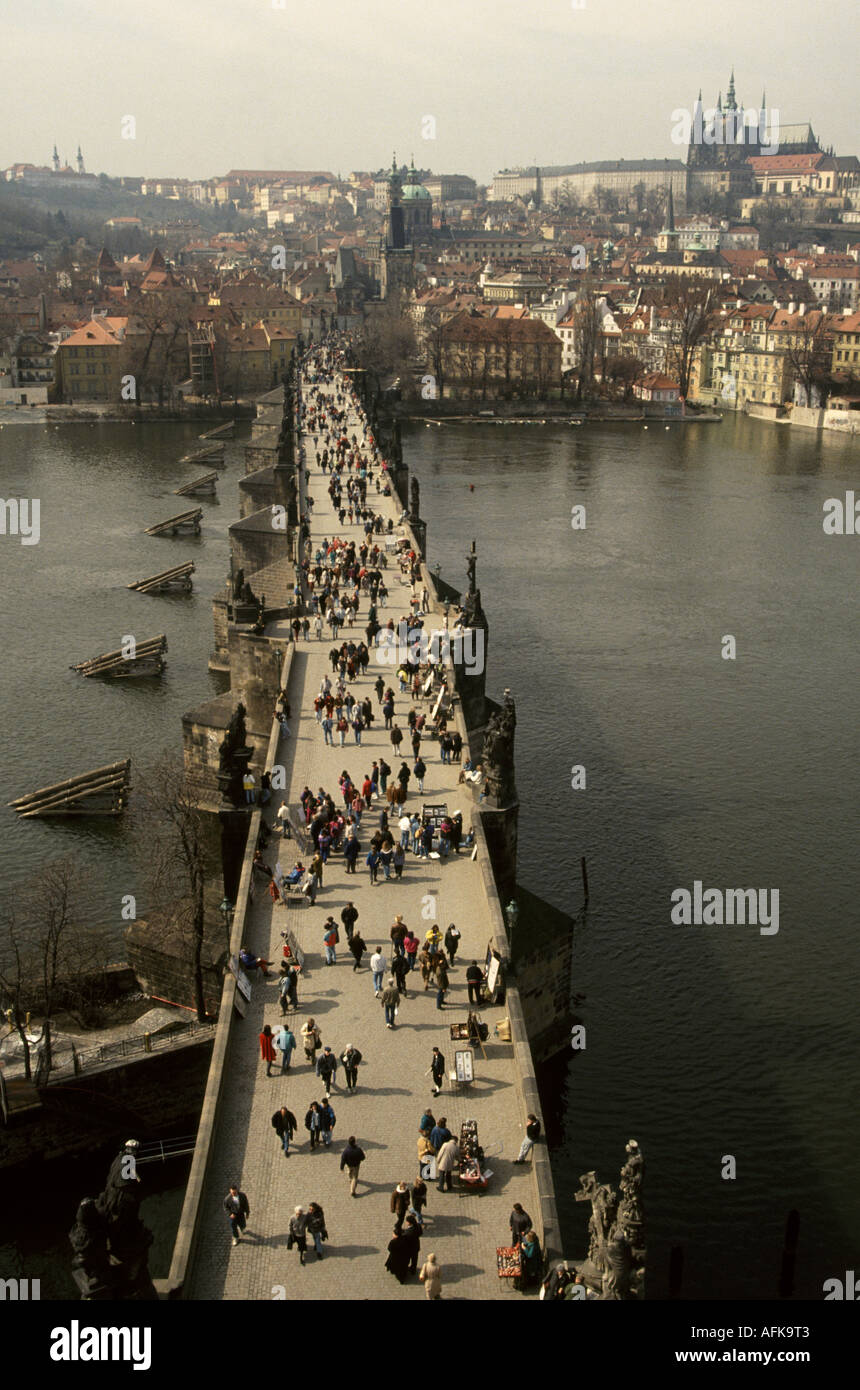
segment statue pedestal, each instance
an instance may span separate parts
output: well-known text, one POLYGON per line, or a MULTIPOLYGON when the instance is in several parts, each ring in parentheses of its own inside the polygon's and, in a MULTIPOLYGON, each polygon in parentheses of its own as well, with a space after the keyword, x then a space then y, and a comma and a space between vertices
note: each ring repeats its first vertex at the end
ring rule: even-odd
POLYGON ((251 810, 224 806, 218 812, 221 829, 221 855, 224 895, 228 902, 235 904, 237 900, 243 860, 250 822, 251 810))

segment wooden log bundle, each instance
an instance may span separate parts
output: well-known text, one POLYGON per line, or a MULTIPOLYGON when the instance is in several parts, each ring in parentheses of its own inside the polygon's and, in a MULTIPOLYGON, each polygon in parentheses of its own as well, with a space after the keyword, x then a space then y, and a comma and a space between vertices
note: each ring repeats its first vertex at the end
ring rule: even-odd
POLYGON ((216 491, 217 477, 217 472, 210 472, 174 490, 174 495, 186 495, 190 496, 201 495, 214 495, 216 491))
POLYGON ((127 585, 129 589, 143 593, 155 593, 175 591, 191 592, 192 587, 192 575, 195 570, 194 562, 186 562, 153 576, 127 585))
POLYGON ((130 655, 121 649, 103 654, 74 665, 70 668, 86 677, 103 676, 113 678, 122 678, 134 676, 160 675, 164 668, 167 645, 166 635, 161 635, 135 643, 134 654, 130 655))
POLYGON ((145 528, 146 534, 155 535, 172 535, 199 534, 201 529, 202 509, 198 508, 170 518, 151 527, 145 528))
POLYGON ((204 440, 211 439, 222 439, 233 438, 236 421, 230 420, 200 435, 199 438, 204 440))
POLYGON ((191 451, 179 459, 179 463, 201 462, 208 459, 214 462, 224 462, 224 455, 225 445, 223 441, 214 441, 203 447, 191 451))
POLYGON ((131 759, 126 759, 40 789, 8 803, 22 819, 46 816, 115 816, 121 814, 126 804, 130 783, 131 759))

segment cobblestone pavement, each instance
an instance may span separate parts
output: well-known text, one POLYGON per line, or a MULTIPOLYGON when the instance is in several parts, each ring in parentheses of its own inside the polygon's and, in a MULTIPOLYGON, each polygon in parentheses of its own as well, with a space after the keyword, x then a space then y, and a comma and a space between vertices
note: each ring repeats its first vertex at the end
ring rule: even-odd
MULTIPOLYGON (((448 1080, 434 1100, 428 1072, 433 1045, 439 1045, 450 1071, 454 1059, 448 1024, 467 1018, 465 971, 473 958, 483 962, 490 932, 480 918, 479 869, 467 852, 443 862, 407 856, 403 879, 371 885, 360 854, 356 876, 347 876, 341 855, 329 860, 315 905, 272 906, 268 894, 257 892, 246 945, 275 961, 281 960, 281 931, 292 927, 306 956, 297 1012, 288 1016, 294 1032, 312 1015, 337 1056, 350 1042, 364 1054, 356 1092, 346 1093, 340 1065, 330 1099, 337 1120, 331 1148, 310 1150, 303 1116, 324 1093, 299 1043, 286 1077, 275 1062, 271 1079, 259 1057, 258 1034, 264 1022, 280 1023, 276 979, 255 981, 246 1019, 234 1021, 215 1147, 203 1202, 201 1237, 188 1296, 198 1299, 424 1299, 424 1290, 414 1275, 403 1287, 384 1267, 393 1221, 388 1207, 396 1182, 416 1178, 418 1121, 428 1104, 457 1136, 463 1119, 474 1118, 493 1174, 486 1192, 457 1191, 441 1194, 430 1182, 421 1260, 433 1250, 443 1270, 443 1298, 490 1299, 523 1297, 496 1275, 495 1248, 509 1241, 508 1217, 514 1200, 537 1212, 536 1192, 529 1165, 513 1167, 523 1132, 511 1047, 495 1040, 493 1026, 501 1011, 489 1009, 482 1016, 490 1025, 486 1059, 475 1049, 475 1082, 458 1093, 448 1080), (444 1011, 436 1010, 434 990, 425 993, 417 968, 393 1030, 388 1030, 372 985, 368 957, 378 945, 391 963, 390 927, 397 912, 421 938, 433 923, 456 923, 463 935, 444 1011), (321 1261, 309 1250, 305 1267, 287 1246, 288 1222, 294 1206, 321 1203, 330 1238, 321 1261), (231 1181, 237 1181, 251 1204, 247 1232, 235 1248, 221 1204, 231 1181), (359 910, 358 926, 369 948, 361 971, 355 972, 339 916, 349 898, 359 910), (338 1162, 347 1136, 354 1135, 366 1154, 355 1200, 338 1162), (270 1119, 280 1104, 289 1106, 300 1126, 288 1156, 284 1156, 270 1119), (325 966, 321 928, 331 912, 342 934, 335 966, 325 966)), ((311 702, 328 670, 331 640, 312 639, 298 644, 290 672, 291 737, 282 739, 280 757, 287 769, 287 799, 295 804, 303 785, 329 788, 338 803, 337 782, 343 768, 359 783, 383 753, 396 772, 397 766, 381 714, 356 748, 351 730, 345 749, 326 747, 311 702)), ((435 741, 425 740, 421 750, 428 768, 423 798, 410 785, 409 810, 424 800, 446 802, 451 813, 461 808, 468 832, 473 800, 457 782, 459 768, 442 764, 435 741)), ((311 542, 332 535, 337 524, 310 437, 306 436, 312 498, 311 542)), ((391 592, 379 618, 406 616, 410 591, 391 564, 385 576, 391 592)), ((370 664, 367 676, 352 684, 360 699, 370 690, 380 672, 395 686, 394 667, 370 664)), ((363 816, 361 839, 365 846, 379 822, 379 800, 363 816)), ((370 484, 369 505, 397 519, 396 502, 381 498, 370 484)), ((395 718, 406 730, 406 696, 396 699, 395 718)), ((284 870, 296 847, 291 839, 280 850, 284 870)), ((353 630, 358 641, 366 622, 367 600, 353 630)), ((362 527, 346 525, 338 533, 361 539, 362 527)))

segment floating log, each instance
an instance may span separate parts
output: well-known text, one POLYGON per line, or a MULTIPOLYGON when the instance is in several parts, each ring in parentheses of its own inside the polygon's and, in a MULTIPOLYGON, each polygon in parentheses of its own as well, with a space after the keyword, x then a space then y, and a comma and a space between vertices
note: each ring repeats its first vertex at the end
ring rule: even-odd
POLYGON ((198 508, 187 512, 179 514, 153 526, 145 529, 147 535, 184 535, 191 534, 198 535, 201 529, 202 509, 198 508))
POLYGON ((230 420, 200 435, 199 439, 233 439, 236 420, 230 420))
POLYGON ((192 581, 191 577, 195 570, 194 562, 186 562, 151 577, 128 585, 129 589, 144 593, 156 593, 174 591, 181 591, 190 592, 192 588, 192 581))
POLYGON ((210 443, 209 445, 190 451, 179 460, 180 463, 201 462, 206 459, 224 462, 224 441, 210 443))
POLYGON ((53 816, 120 815, 125 806, 130 783, 131 759, 126 759, 40 789, 8 803, 23 819, 49 815, 53 816))
POLYGON ((135 676, 160 675, 165 665, 164 654, 167 650, 167 637, 163 635, 135 643, 134 656, 124 653, 122 649, 103 654, 72 666, 71 668, 86 677, 101 676, 120 678, 135 676))
POLYGON ((216 491, 217 477, 217 472, 210 472, 174 490, 174 495, 214 495, 216 491))

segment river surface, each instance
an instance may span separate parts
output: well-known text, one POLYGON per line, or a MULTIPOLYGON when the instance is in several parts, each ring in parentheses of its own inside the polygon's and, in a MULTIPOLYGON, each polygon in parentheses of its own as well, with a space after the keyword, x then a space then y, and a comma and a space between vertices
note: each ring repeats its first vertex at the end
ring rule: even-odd
MULTIPOLYGON (((178 463, 212 423, 7 425, 0 429, 0 496, 40 499, 39 544, 22 544, 19 537, 0 535, 0 579, 3 665, 0 773, 3 801, 131 755, 132 776, 167 752, 181 754, 181 715, 223 689, 224 679, 206 670, 214 643, 210 599, 224 585, 229 566, 226 528, 238 518, 237 479, 244 474, 243 441, 227 441, 215 499, 176 497, 173 489, 213 469, 210 463, 178 463), (165 633, 168 639, 167 667, 162 677, 112 681, 84 678, 68 668, 85 658, 119 648, 126 634, 139 640, 165 633), (187 560, 196 563, 192 595, 143 595, 125 586, 187 560), (203 509, 201 537, 150 537, 144 528, 197 505, 203 509)), ((140 915, 143 893, 137 857, 131 852, 135 831, 133 798, 123 819, 21 820, 5 809, 1 853, 4 880, 32 892, 44 861, 70 854, 85 872, 92 919, 116 928, 117 951, 121 956, 121 897, 134 893, 140 915)), ((247 438, 248 424, 237 427, 247 438)))
MULTIPOLYGON (((473 536, 478 546, 478 579, 490 624, 488 693, 510 686, 517 700, 517 777, 521 803, 519 876, 524 885, 574 915, 581 909, 580 854, 588 859, 592 903, 576 930, 573 982, 588 1045, 546 1071, 544 1086, 550 1142, 567 1252, 584 1254, 588 1209, 572 1201, 580 1174, 595 1168, 602 1181, 616 1181, 626 1139, 637 1138, 645 1154, 650 1298, 667 1297, 669 1250, 684 1250, 683 1298, 775 1297, 787 1213, 801 1213, 795 1295, 818 1299, 824 1278, 841 1277, 860 1259, 860 1202, 852 1159, 857 1139, 857 944, 860 861, 856 852, 859 537, 825 537, 821 504, 860 482, 860 444, 729 416, 721 426, 451 426, 405 430, 404 456, 420 477, 430 559, 448 582, 465 588, 465 556, 473 536), (677 926, 670 922, 670 893, 700 880, 706 887, 779 889, 779 932, 765 937, 755 926, 677 926), (586 506, 586 529, 571 529, 571 507, 586 506), (586 789, 571 790, 572 766, 586 767, 586 789), (721 658, 724 636, 737 640, 736 660, 721 658)), ((181 745, 180 716, 222 687, 205 667, 212 644, 210 597, 224 583, 243 439, 228 445, 216 503, 205 498, 201 539, 152 539, 142 529, 188 505, 171 491, 207 468, 179 463, 199 425, 5 426, 0 432, 0 494, 41 500, 41 539, 34 547, 0 535, 3 642, 2 800, 131 754, 137 766, 181 745), (123 635, 151 636, 168 634, 168 667, 162 679, 109 684, 77 677, 70 664, 119 645, 123 635), (198 565, 192 597, 146 597, 124 586, 188 557, 198 565)), ((120 898, 138 890, 133 811, 117 823, 5 820, 0 855, 5 887, 33 884, 44 861, 69 852, 87 873, 93 919, 115 925, 117 957, 122 955, 120 898)))
POLYGON ((586 1026, 586 1047, 547 1071, 543 1086, 567 1254, 584 1254, 589 1206, 573 1202, 580 1174, 596 1168, 600 1180, 616 1182, 627 1139, 636 1138, 645 1153, 650 1297, 667 1297, 669 1251, 684 1251, 683 1297, 775 1298, 787 1213, 801 1214, 795 1296, 821 1299, 823 1280, 855 1267, 860 1254, 860 1194, 852 1172, 858 1133, 858 915, 860 860, 857 851, 860 537, 824 535, 822 503, 860 485, 860 443, 729 416, 720 425, 419 427, 405 437, 405 459, 418 471, 431 560, 449 583, 465 588, 465 555, 473 536, 478 545, 478 580, 489 621, 488 694, 510 686, 517 701, 516 769, 520 801, 519 878, 524 885, 574 915, 581 907, 580 855, 589 861, 590 909, 575 934, 573 989, 586 997, 576 1015, 586 1026), (762 936, 757 926, 681 926, 670 922, 670 893, 700 880, 705 887, 779 889, 779 932, 762 936), (586 506, 586 529, 571 529, 571 508, 586 506), (572 766, 585 766, 586 789, 572 790, 572 766), (736 638, 736 660, 721 657, 726 635, 736 638))

